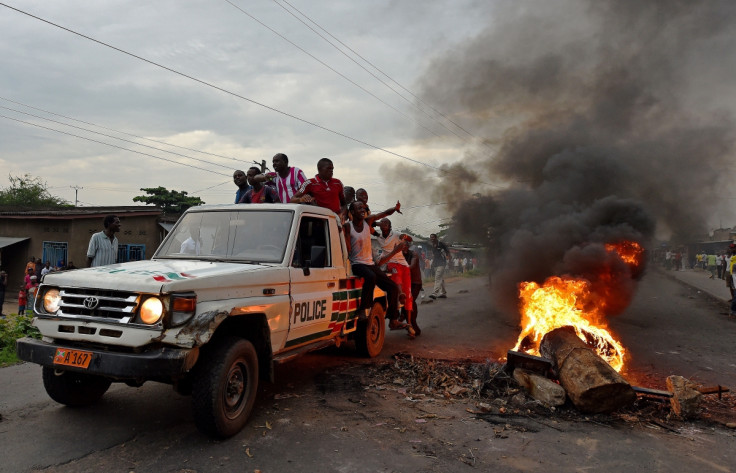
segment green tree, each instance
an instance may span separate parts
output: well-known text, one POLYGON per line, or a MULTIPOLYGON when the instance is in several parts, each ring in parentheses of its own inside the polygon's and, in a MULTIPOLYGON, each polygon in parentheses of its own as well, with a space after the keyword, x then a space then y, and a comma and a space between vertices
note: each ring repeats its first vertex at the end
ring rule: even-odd
POLYGON ((24 208, 57 208, 71 206, 69 202, 59 197, 51 195, 48 190, 47 184, 38 177, 34 177, 29 174, 21 176, 15 176, 9 175, 10 186, 0 189, 0 205, 24 208))
POLYGON ((189 196, 186 191, 169 190, 161 186, 156 188, 141 188, 147 195, 137 196, 133 198, 133 202, 143 202, 151 205, 155 205, 162 209, 164 213, 181 213, 193 206, 201 205, 205 203, 198 197, 189 196))

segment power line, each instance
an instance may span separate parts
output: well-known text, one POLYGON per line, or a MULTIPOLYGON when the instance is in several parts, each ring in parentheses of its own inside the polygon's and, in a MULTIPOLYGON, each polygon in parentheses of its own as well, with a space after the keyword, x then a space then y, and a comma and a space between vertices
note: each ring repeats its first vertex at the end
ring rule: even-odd
MULTIPOLYGON (((324 40, 339 52, 373 77, 404 100, 411 105, 423 113, 429 118, 462 140, 462 137, 427 113, 422 109, 401 94, 375 74, 339 48, 317 31, 282 5, 277 0, 273 0, 277 5, 311 30, 318 36, 324 40)), ((376 69, 376 67, 349 48, 306 15, 292 5, 288 2, 284 0, 284 2, 315 25, 358 56, 376 69)), ((229 0, 224 0, 229 3, 229 0)), ((303 51, 300 47, 299 49, 303 51)))
POLYGON ((141 136, 107 127, 60 114, 36 107, 0 96, 0 100, 3 100, 32 109, 70 120, 88 125, 94 126, 100 128, 133 137, 177 148, 222 158, 241 162, 241 160, 236 158, 225 156, 196 149, 181 146, 170 143, 141 136))
MULTIPOLYGON (((386 77, 417 100, 432 110, 446 120, 473 138, 488 146, 483 140, 477 137, 463 127, 435 108, 426 102, 371 62, 332 34, 312 19, 286 0, 281 0, 328 35, 377 71, 386 77)), ((398 92, 373 74, 348 55, 338 48, 332 43, 308 25, 294 15, 290 11, 279 4, 277 0, 272 0, 282 8, 300 21, 334 47, 340 52, 358 65, 409 103, 412 103, 398 92)), ((459 137, 458 135, 435 119, 435 121, 452 133, 459 137)), ((426 112, 419 107, 416 108, 429 116, 426 112)))
POLYGON ((230 169, 233 166, 227 166, 217 163, 197 158, 192 157, 171 151, 166 150, 128 140, 85 128, 65 123, 18 110, 2 106, 0 106, 0 109, 10 110, 11 111, 54 123, 103 136, 139 146, 171 154, 200 162, 230 169))
MULTIPOLYGON (((65 27, 1 2, 0 5, 37 20, 68 32, 147 63, 198 83, 238 98, 285 116, 362 145, 435 170, 444 174, 454 174, 453 172, 409 157, 372 144, 357 138, 352 137, 346 134, 264 104, 211 83, 176 70, 109 44, 65 27)), ((497 185, 479 181, 490 186, 501 187, 497 185)), ((150 155, 149 156, 159 159, 166 159, 150 155)), ((39 125, 31 124, 42 128, 46 128, 39 125)), ((79 138, 95 141, 84 137, 79 138)), ((113 146, 106 143, 101 143, 109 146, 113 146)), ((117 147, 123 150, 128 148, 117 147)), ((196 169, 198 167, 187 165, 196 169)), ((72 136, 76 135, 65 133, 72 136)), ((147 153, 138 153, 145 155, 147 153)), ((15 120, 21 122, 22 120, 15 120)))
POLYGON ((132 152, 157 159, 180 165, 200 170, 219 175, 225 175, 225 174, 214 171, 196 166, 187 164, 142 152, 119 146, 90 138, 59 130, 48 127, 38 124, 6 116, 0 114, 0 118, 4 118, 28 125, 29 125, 55 132, 78 138, 123 150, 132 152))
POLYGON ((372 97, 406 118, 413 121, 416 124, 435 136, 440 138, 440 135, 417 121, 397 108, 393 106, 354 81, 304 49, 255 17, 240 7, 236 5, 229 0, 223 0, 267 29, 324 66, 363 91, 372 97))

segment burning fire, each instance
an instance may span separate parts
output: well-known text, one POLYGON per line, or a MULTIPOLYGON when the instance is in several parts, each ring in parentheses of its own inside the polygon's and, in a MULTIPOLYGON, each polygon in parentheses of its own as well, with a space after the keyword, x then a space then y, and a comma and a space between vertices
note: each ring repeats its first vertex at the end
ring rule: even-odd
MULTIPOLYGON (((557 328, 565 326, 572 326, 580 338, 588 344, 618 372, 624 367, 625 349, 608 331, 604 322, 605 295, 595 294, 591 291, 592 284, 588 280, 555 276, 547 279, 542 286, 534 282, 523 282, 519 284, 522 320, 522 331, 513 350, 523 350, 527 353, 538 355, 541 341, 545 334, 557 328)), ((643 251, 639 243, 626 241, 618 244, 606 244, 606 250, 616 254, 623 261, 633 268, 639 268, 642 262, 643 251)), ((602 277, 601 280, 613 280, 609 277, 602 277)))

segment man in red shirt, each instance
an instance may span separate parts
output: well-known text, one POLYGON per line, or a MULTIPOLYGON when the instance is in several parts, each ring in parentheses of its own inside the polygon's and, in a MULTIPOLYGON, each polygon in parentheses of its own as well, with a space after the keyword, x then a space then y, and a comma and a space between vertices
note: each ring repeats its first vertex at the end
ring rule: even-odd
POLYGON ((330 209, 342 218, 345 212, 345 199, 343 185, 341 181, 333 177, 334 166, 331 160, 327 158, 321 158, 317 164, 318 174, 313 178, 306 180, 297 193, 291 198, 290 203, 313 203, 319 206, 330 209))

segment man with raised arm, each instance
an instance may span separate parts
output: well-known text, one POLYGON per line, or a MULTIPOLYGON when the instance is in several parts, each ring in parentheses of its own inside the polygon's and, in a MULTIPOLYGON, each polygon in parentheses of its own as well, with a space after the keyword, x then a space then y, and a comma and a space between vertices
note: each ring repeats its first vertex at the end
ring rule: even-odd
POLYGON ((398 233, 393 231, 391 221, 387 218, 382 218, 378 223, 380 230, 377 239, 383 251, 377 266, 380 267, 386 264, 388 272, 395 275, 393 280, 399 285, 406 298, 404 305, 405 312, 408 316, 407 319, 411 322, 410 315, 413 310, 413 305, 411 295, 411 276, 408 263, 404 257, 403 252, 405 246, 398 233))
POLYGON ((256 167, 252 167, 246 172, 247 179, 251 186, 251 187, 241 198, 240 203, 280 203, 280 201, 277 190, 272 186, 264 184, 263 180, 255 179, 259 176, 263 176, 260 173, 260 169, 256 167))
POLYGON ((389 320, 389 328, 393 330, 406 329, 410 336, 414 337, 414 330, 408 325, 398 321, 398 304, 399 286, 375 265, 372 254, 370 232, 370 228, 377 220, 395 212, 401 207, 398 203, 394 208, 366 218, 364 204, 359 201, 351 203, 350 209, 352 220, 345 223, 344 230, 349 257, 354 275, 363 278, 363 284, 360 304, 357 312, 359 319, 365 319, 373 304, 373 292, 376 285, 386 292, 388 301, 387 311, 386 315, 389 320))

